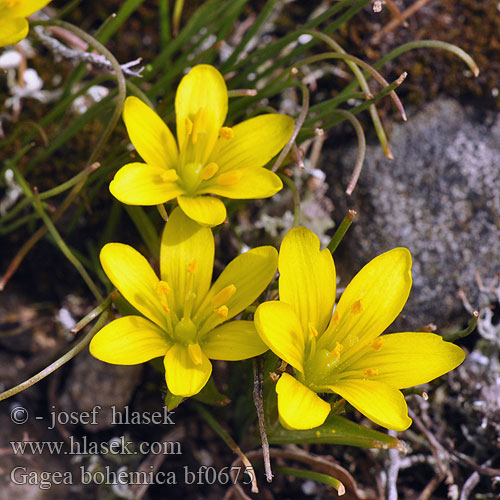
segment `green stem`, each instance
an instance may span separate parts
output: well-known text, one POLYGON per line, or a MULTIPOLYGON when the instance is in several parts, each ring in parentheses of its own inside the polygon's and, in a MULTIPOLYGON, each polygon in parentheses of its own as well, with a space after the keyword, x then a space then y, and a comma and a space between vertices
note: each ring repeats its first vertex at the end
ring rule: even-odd
POLYGON ((104 324, 108 315, 105 311, 100 317, 96 323, 86 335, 73 347, 66 353, 34 376, 10 389, 0 394, 0 401, 8 398, 32 386, 52 373, 69 361, 80 352, 88 345, 95 334, 104 324))
POLYGON ((97 300, 102 302, 103 298, 102 295, 83 265, 74 255, 60 235, 51 219, 46 213, 41 203, 35 188, 35 193, 33 205, 45 224, 49 232, 61 251, 65 256, 77 270, 97 300))
POLYGON ((333 236, 327 248, 329 249, 332 255, 336 249, 354 220, 357 214, 354 210, 349 210, 347 214, 333 236))
POLYGON ((342 482, 335 478, 326 474, 318 473, 318 472, 281 466, 276 467, 276 469, 279 472, 286 475, 290 475, 295 477, 307 479, 323 483, 336 489, 339 496, 345 494, 345 488, 342 482))

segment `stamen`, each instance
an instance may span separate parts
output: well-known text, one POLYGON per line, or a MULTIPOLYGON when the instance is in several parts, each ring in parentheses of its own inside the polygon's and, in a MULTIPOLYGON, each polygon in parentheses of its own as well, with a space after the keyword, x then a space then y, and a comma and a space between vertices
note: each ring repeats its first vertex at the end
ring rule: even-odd
POLYGON ((217 183, 222 186, 227 186, 235 184, 240 180, 242 176, 241 172, 233 171, 235 172, 229 172, 219 175, 217 179, 217 183))
POLYGON ((229 127, 222 127, 219 132, 220 137, 221 137, 225 139, 232 139, 234 135, 233 130, 229 127))
POLYGON ((383 344, 383 338, 381 337, 376 337, 378 338, 374 339, 371 345, 371 346, 375 351, 379 351, 381 348, 383 344))
POLYGON ((314 338, 318 336, 318 332, 316 328, 310 323, 308 324, 309 332, 314 338))
POLYGON ((217 309, 218 308, 227 303, 230 298, 234 295, 236 291, 236 287, 232 284, 222 289, 219 293, 218 292, 212 300, 213 307, 217 309))
POLYGON ((195 293, 191 290, 186 293, 183 311, 183 319, 188 320, 190 319, 192 311, 196 298, 196 293, 195 293))
POLYGON ((366 377, 373 377, 379 374, 379 370, 375 368, 371 368, 363 370, 363 376, 366 377))
POLYGON ((193 129, 193 122, 188 118, 185 119, 186 132, 186 136, 188 136, 192 133, 193 129))
POLYGON ((194 146, 198 140, 198 134, 205 131, 205 122, 206 114, 204 108, 200 108, 197 113, 194 119, 191 141, 194 146))
POLYGON ((338 324, 340 319, 339 314, 337 308, 334 312, 333 316, 331 320, 332 327, 338 324))
POLYGON ((188 273, 192 275, 194 272, 196 268, 197 263, 196 259, 193 259, 188 265, 187 269, 188 273))
POLYGON ((156 291, 160 299, 160 302, 164 310, 168 313, 170 312, 170 308, 168 302, 167 295, 170 293, 171 289, 167 282, 163 281, 160 280, 157 285, 156 291))
POLYGON ((336 346, 335 347, 330 353, 336 357, 336 359, 339 359, 344 348, 343 345, 338 342, 336 342, 336 346))
POLYGON ((161 174, 161 180, 165 182, 172 182, 177 181, 179 177, 175 169, 169 169, 167 170, 161 174))
POLYGON ((217 172, 219 170, 219 166, 214 162, 210 162, 204 167, 203 168, 201 172, 201 177, 203 180, 207 180, 212 178, 217 172))
POLYGON ((218 317, 226 319, 228 315, 228 307, 225 305, 223 305, 219 307, 215 309, 214 308, 214 312, 218 317))
POLYGON ((199 365, 202 364, 203 358, 203 354, 201 348, 198 343, 194 344, 190 343, 192 344, 188 344, 188 347, 187 347, 189 355, 192 361, 195 365, 199 365))
POLYGON ((351 313, 356 315, 357 314, 361 313, 363 309, 361 302, 361 299, 358 300, 352 304, 351 309, 351 313))

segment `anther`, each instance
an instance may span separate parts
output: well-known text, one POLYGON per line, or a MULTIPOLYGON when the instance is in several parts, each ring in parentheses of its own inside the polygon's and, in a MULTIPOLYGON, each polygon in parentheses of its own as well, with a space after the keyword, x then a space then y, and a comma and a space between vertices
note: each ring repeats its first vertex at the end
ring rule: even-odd
POLYGON ((165 182, 172 182, 176 181, 179 177, 175 169, 169 169, 167 170, 161 174, 161 180, 165 182))
POLYGON ((222 174, 217 177, 217 183, 222 186, 227 186, 235 184, 241 179, 242 174, 239 172, 229 172, 222 174))
POLYGON ((358 314, 362 312, 363 308, 361 302, 361 300, 358 300, 352 304, 351 309, 351 313, 354 314, 358 314))
POLYGON ((194 259, 188 264, 187 269, 188 273, 192 275, 194 272, 195 271, 197 262, 196 259, 194 259))
POLYGON ((373 377, 379 374, 379 370, 375 368, 371 368, 363 370, 363 376, 366 377, 373 377))
POLYGON ((219 132, 220 137, 221 137, 225 139, 232 139, 234 135, 233 130, 229 127, 222 127, 219 132))
POLYGON ((193 129, 193 122, 188 118, 186 118, 185 121, 186 131, 186 135, 188 135, 188 136, 192 133, 193 129))
POLYGON ((339 315, 338 310, 335 310, 331 321, 332 325, 336 326, 339 322, 339 315))
POLYGON ((207 180, 212 178, 217 172, 219 170, 219 166, 214 162, 210 162, 204 167, 203 168, 200 175, 203 180, 207 180))
POLYGON ((344 348, 343 349, 343 345, 338 342, 336 342, 336 346, 335 347, 331 352, 331 354, 335 356, 336 359, 339 359, 344 348))
POLYGON ((234 295, 236 291, 236 287, 232 284, 222 289, 219 293, 218 292, 212 300, 213 307, 217 309, 227 303, 230 298, 234 295))
POLYGON ((159 281, 156 290, 159 297, 163 309, 168 313, 170 312, 170 308, 168 304, 167 296, 170 292, 171 289, 167 282, 163 281, 159 281))
POLYGON ((223 305, 219 307, 214 309, 214 313, 221 318, 227 318, 228 314, 228 307, 225 305, 223 305))
POLYGON ((374 339, 371 345, 371 346, 375 351, 379 351, 381 348, 383 344, 383 339, 382 337, 378 337, 374 339))
POLYGON ((316 328, 310 323, 309 322, 308 326, 310 334, 311 334, 314 338, 318 336, 318 332, 316 328))
POLYGON ((201 348, 198 343, 194 344, 192 343, 187 345, 189 346, 187 347, 189 355, 192 361, 195 365, 199 365, 202 364, 203 358, 203 354, 201 348))

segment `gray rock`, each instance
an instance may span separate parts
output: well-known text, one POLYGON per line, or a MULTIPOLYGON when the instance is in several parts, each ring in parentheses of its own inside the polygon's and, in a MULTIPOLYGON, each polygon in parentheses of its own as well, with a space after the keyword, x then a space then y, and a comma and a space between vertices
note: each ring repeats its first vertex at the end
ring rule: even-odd
POLYGON ((438 99, 414 114, 410 114, 408 123, 393 125, 390 140, 395 160, 391 161, 385 158, 378 144, 368 147, 366 161, 359 183, 350 202, 344 193, 353 164, 356 150, 337 151, 341 172, 328 172, 327 180, 332 186, 332 177, 341 180, 334 185, 333 197, 339 218, 347 207, 358 209, 359 216, 341 246, 339 262, 353 271, 380 253, 397 246, 404 246, 410 249, 413 257, 413 288, 404 312, 406 317, 397 325, 414 328, 433 322, 440 326, 456 321, 466 313, 457 292, 461 287, 473 306, 478 302, 478 276, 487 284, 500 274, 500 115, 480 113, 471 108, 464 108, 454 100, 438 99))

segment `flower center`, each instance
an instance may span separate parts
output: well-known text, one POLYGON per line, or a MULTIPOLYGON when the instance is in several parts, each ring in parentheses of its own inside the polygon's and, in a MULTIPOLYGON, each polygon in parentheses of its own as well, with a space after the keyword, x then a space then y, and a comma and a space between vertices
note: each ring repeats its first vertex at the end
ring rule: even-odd
MULTIPOLYGON (((211 152, 213 145, 209 137, 210 127, 210 117, 204 108, 200 108, 192 120, 186 117, 186 134, 183 144, 179 144, 180 150, 179 161, 177 171, 180 177, 180 181, 183 187, 189 195, 195 195, 197 192, 202 182, 212 179, 219 172, 219 165, 214 162, 207 162, 207 159, 211 152)), ((217 178, 217 182, 222 185, 228 185, 233 184, 240 179, 231 174, 225 173, 217 178)), ((222 139, 229 140, 233 137, 233 132, 231 128, 227 127, 222 127, 219 131, 219 135, 222 139)))

